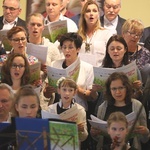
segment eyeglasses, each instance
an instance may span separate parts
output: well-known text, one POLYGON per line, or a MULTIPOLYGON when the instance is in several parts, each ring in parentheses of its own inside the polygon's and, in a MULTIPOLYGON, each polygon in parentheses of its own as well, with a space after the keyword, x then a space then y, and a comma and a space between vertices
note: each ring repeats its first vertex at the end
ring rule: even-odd
POLYGON ((8 10, 13 11, 14 11, 20 8, 9 7, 5 6, 2 6, 4 10, 10 9, 8 10))
POLYGON ((25 65, 21 64, 20 65, 14 64, 13 63, 11 67, 13 68, 11 69, 17 69, 17 68, 21 69, 25 67, 25 65))
POLYGON ((15 38, 11 40, 15 42, 15 43, 19 43, 21 40, 21 42, 25 42, 26 41, 26 37, 23 37, 19 38, 15 38))
POLYGON ((122 91, 127 87, 121 86, 119 87, 115 88, 117 87, 110 88, 111 91, 116 92, 117 90, 122 91))
POLYGON ((128 31, 126 32, 129 33, 130 36, 135 38, 139 38, 143 35, 142 34, 138 34, 128 31))
POLYGON ((106 3, 104 3, 107 9, 113 8, 114 9, 118 9, 120 6, 120 4, 114 5, 110 5, 105 2, 106 3))
POLYGON ((68 47, 64 46, 60 48, 63 50, 72 50, 76 47, 70 46, 68 47))

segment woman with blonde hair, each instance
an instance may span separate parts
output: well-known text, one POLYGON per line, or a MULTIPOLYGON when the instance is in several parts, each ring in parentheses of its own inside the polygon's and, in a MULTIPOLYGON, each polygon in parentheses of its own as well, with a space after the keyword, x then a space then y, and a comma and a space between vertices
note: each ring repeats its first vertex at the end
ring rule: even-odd
MULTIPOLYGON (((104 57, 106 49, 106 44, 108 40, 112 35, 112 34, 110 31, 103 28, 100 23, 100 12, 98 4, 94 1, 90 0, 91 1, 87 1, 82 10, 81 15, 79 22, 79 28, 78 32, 79 34, 83 39, 83 43, 81 48, 80 53, 86 53, 94 56, 94 60, 96 56, 96 61, 94 65, 95 66, 100 66, 104 57)), ((82 60, 82 57, 81 58, 82 60)))

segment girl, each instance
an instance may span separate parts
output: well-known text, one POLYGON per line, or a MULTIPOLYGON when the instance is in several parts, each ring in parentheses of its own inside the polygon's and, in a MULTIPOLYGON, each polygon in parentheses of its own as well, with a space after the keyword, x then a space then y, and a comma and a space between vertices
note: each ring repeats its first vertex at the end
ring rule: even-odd
MULTIPOLYGON (((141 107, 143 107, 141 112, 138 118, 137 125, 134 131, 136 133, 140 134, 140 136, 136 136, 133 138, 131 143, 132 143, 135 148, 138 148, 138 150, 141 150, 141 142, 146 143, 144 142, 148 141, 148 137, 149 131, 147 127, 146 115, 145 110, 140 101, 137 100, 132 98, 132 86, 127 76, 123 73, 119 72, 114 72, 116 73, 112 73, 107 80, 105 85, 106 89, 106 94, 105 92, 106 98, 106 100, 99 106, 97 116, 99 118, 106 121, 111 113, 118 111, 122 112, 126 115, 130 114, 132 112, 138 113, 141 107)), ((108 145, 108 143, 110 143, 109 139, 105 137, 103 137, 103 135, 92 128, 91 129, 91 133, 96 140, 98 140, 97 150, 98 149, 102 148, 102 145, 108 145)))
POLYGON ((24 117, 33 118, 40 117, 40 102, 39 98, 37 94, 32 87, 33 86, 27 85, 22 87, 17 91, 17 93, 15 95, 15 107, 14 105, 15 111, 15 116, 24 117))
POLYGON ((103 150, 122 150, 124 148, 125 148, 124 150, 135 150, 135 148, 131 147, 126 143, 126 139, 128 132, 128 122, 125 115, 121 112, 116 112, 112 113, 109 117, 107 121, 107 126, 108 134, 110 135, 112 142, 112 144, 107 147, 109 148, 103 148, 103 150))
POLYGON ((49 112, 52 113, 59 114, 71 108, 76 106, 79 111, 80 109, 80 116, 78 116, 77 121, 79 122, 75 122, 78 124, 79 138, 80 141, 84 141, 87 137, 88 135, 86 121, 86 113, 83 107, 77 103, 75 101, 74 97, 76 93, 77 89, 77 84, 70 78, 66 78, 62 77, 57 81, 58 93, 59 93, 61 98, 60 101, 61 102, 58 102, 49 106, 49 112))

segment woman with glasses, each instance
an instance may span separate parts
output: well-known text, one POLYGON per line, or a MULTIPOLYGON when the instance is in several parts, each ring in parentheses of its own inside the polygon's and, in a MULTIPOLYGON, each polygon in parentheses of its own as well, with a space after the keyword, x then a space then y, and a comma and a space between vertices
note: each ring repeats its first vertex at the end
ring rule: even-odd
MULTIPOLYGON (((97 117, 103 120, 107 121, 108 118, 111 113, 118 111, 122 112, 126 115, 127 115, 133 112, 137 115, 138 115, 140 109, 142 106, 142 110, 139 115, 137 121, 135 128, 133 131, 133 134, 135 134, 134 138, 129 139, 131 145, 139 150, 141 150, 141 146, 140 143, 142 142, 144 143, 148 141, 149 137, 148 138, 149 132, 149 131, 147 127, 147 123, 145 110, 141 103, 137 100, 132 98, 132 86, 127 76, 123 73, 115 72, 116 73, 112 73, 107 80, 105 85, 106 89, 105 96, 106 94, 106 100, 99 106, 98 110, 97 117), (138 135, 139 133, 140 135, 140 136, 138 135)), ((97 149, 103 148, 101 149, 103 149, 109 144, 111 144, 111 141, 109 137, 107 136, 104 137, 101 131, 94 128, 91 128, 91 133, 93 136, 98 142, 97 149)))
MULTIPOLYGON (((128 47, 126 42, 122 36, 118 35, 114 35, 112 36, 111 36, 107 43, 106 48, 106 53, 102 63, 102 67, 107 68, 117 68, 125 66, 129 64, 130 63, 128 57, 128 47)), ((138 79, 139 80, 134 81, 132 84, 134 92, 133 95, 136 99, 141 100, 141 96, 140 92, 142 83, 141 80, 141 75, 137 67, 138 79)), ((99 105, 103 102, 104 99, 102 91, 101 94, 99 98, 98 97, 98 102, 95 110, 97 113, 97 109, 99 105)), ((101 85, 96 85, 94 84, 92 89, 98 91, 100 91, 101 87, 101 85)))
POLYGON ((4 83, 5 83, 11 86, 14 92, 15 92, 22 86, 28 84, 30 79, 30 75, 29 64, 27 58, 23 55, 18 53, 14 53, 10 55, 9 55, 5 63, 3 64, 1 72, 1 82, 4 83))
MULTIPOLYGON (((126 20, 126 21, 122 27, 122 35, 124 38, 128 46, 128 50, 129 58, 130 61, 136 61, 137 67, 138 67, 140 71, 144 68, 146 64, 150 64, 150 51, 144 47, 138 44, 139 41, 142 36, 142 34, 144 30, 144 26, 142 22, 140 20, 136 19, 130 19, 126 20)), ((147 80, 142 76, 142 80, 145 81, 147 80)))
MULTIPOLYGON (((7 32, 7 37, 12 47, 12 49, 10 53, 8 55, 12 54, 13 53, 18 53, 26 56, 29 63, 29 65, 34 64, 39 61, 38 60, 36 57, 35 57, 27 54, 26 52, 27 36, 26 38, 27 34, 25 30, 25 29, 20 26, 15 26, 17 27, 14 27, 7 32)), ((0 59, 0 63, 3 64, 3 62, 7 59, 7 55, 1 55, 0 59)))

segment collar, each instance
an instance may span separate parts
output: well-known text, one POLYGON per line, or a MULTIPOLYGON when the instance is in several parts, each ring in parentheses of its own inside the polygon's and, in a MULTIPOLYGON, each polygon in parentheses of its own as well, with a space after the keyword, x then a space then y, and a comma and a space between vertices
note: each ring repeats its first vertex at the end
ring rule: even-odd
POLYGON ((6 22, 8 21, 4 19, 6 18, 3 17, 3 23, 4 25, 7 24, 13 25, 13 23, 15 27, 16 25, 18 20, 18 16, 14 21, 10 22, 6 22))
MULTIPOLYGON (((76 104, 75 103, 75 99, 73 98, 69 106, 67 107, 69 108, 64 108, 67 109, 68 109, 72 107, 72 105, 76 104)), ((63 107, 62 100, 60 98, 60 102, 58 104, 60 108, 64 109, 63 107)))
MULTIPOLYGON (((51 21, 49 19, 48 15, 47 15, 44 22, 44 25, 48 25, 47 24, 51 23, 51 21)), ((60 14, 58 22, 60 20, 64 20, 64 16, 61 14, 60 14)))
POLYGON ((104 16, 104 25, 110 24, 114 26, 116 29, 118 21, 118 15, 114 20, 110 21, 104 16))

